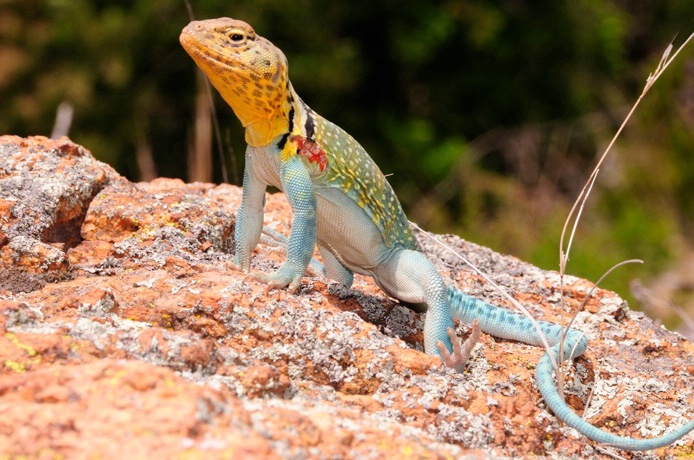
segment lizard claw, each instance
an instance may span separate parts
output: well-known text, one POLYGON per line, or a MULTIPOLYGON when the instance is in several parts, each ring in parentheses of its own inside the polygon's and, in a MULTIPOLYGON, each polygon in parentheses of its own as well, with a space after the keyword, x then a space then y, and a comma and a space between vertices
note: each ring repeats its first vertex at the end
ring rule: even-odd
POLYGON ((438 341, 436 345, 441 354, 442 360, 446 367, 453 368, 457 373, 462 373, 464 367, 469 359, 473 348, 479 340, 480 332, 479 322, 475 320, 472 325, 471 335, 462 345, 457 337, 453 328, 447 328, 447 333, 453 346, 453 353, 451 354, 442 342, 438 341))

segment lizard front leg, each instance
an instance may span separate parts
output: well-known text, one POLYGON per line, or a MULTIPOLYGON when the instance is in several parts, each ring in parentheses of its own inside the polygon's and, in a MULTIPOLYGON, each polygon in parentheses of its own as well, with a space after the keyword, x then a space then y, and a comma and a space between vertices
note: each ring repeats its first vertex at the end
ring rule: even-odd
POLYGON ((298 288, 301 280, 311 260, 316 241, 316 226, 317 204, 313 183, 308 171, 300 157, 296 155, 292 155, 280 160, 280 179, 283 190, 293 210, 292 228, 287 246, 287 258, 278 271, 272 274, 254 273, 254 277, 260 281, 268 283, 270 288, 281 288, 287 286, 293 293, 298 288))
POLYGON ((235 230, 235 250, 234 263, 239 270, 249 272, 252 253, 258 243, 262 231, 264 211, 266 185, 258 180, 252 169, 252 153, 247 150, 244 172, 242 201, 241 206, 237 214, 235 230))

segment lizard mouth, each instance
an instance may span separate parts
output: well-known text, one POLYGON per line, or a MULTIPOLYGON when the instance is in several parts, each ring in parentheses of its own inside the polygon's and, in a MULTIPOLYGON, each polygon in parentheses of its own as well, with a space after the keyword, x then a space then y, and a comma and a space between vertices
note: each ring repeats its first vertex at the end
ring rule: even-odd
POLYGON ((207 41, 200 38, 192 23, 186 26, 179 36, 179 41, 184 49, 200 68, 204 70, 207 75, 207 69, 216 69, 215 72, 226 71, 229 73, 237 72, 242 67, 247 73, 252 73, 254 69, 251 69, 244 63, 235 59, 228 54, 203 44, 207 41))
POLYGON ((203 30, 197 22, 193 22, 184 27, 179 37, 179 41, 185 50, 189 52, 192 50, 199 50, 201 46, 200 45, 201 40, 197 37, 203 30))
POLYGON ((182 32, 179 37, 179 41, 184 49, 190 56, 196 60, 199 58, 204 59, 206 54, 202 52, 202 47, 199 40, 192 34, 188 32, 189 26, 187 26, 182 32))
POLYGON ((186 52, 197 61, 199 59, 206 61, 219 62, 218 56, 211 55, 210 48, 203 47, 200 40, 199 40, 194 32, 188 30, 190 25, 184 29, 180 35, 179 40, 180 43, 186 52))
POLYGON ((194 39, 188 31, 189 27, 188 25, 186 28, 184 28, 179 37, 179 41, 184 48, 184 49, 189 50, 187 49, 192 48, 195 43, 198 41, 194 39))

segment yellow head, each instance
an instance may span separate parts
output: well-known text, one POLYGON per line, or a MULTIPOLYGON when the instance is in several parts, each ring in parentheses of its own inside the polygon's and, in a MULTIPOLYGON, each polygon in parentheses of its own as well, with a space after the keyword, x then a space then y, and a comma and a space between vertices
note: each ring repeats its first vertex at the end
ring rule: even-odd
POLYGON ((250 146, 261 146, 267 144, 278 135, 288 130, 291 91, 288 79, 287 60, 283 53, 269 41, 257 35, 251 26, 242 21, 226 18, 192 22, 184 28, 180 36, 180 43, 232 108, 246 130, 246 140, 250 146))

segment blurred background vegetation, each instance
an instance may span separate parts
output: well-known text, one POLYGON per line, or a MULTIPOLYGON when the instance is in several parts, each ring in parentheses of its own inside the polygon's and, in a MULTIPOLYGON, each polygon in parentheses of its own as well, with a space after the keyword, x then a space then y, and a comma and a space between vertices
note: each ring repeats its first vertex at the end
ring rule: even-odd
MULTIPOLYGON (((308 105, 358 138, 389 177, 410 218, 434 233, 449 232, 550 269, 558 269, 558 242, 565 217, 597 160, 670 42, 681 43, 694 29, 694 2, 690 0, 556 0, 549 2, 525 0, 372 1, 282 0, 191 0, 197 19, 228 16, 246 20, 287 54, 294 86, 308 105)), ((190 18, 182 0, 0 0, 0 134, 50 135, 60 103, 66 101, 75 109, 69 136, 133 181, 161 176, 220 182, 224 179, 209 121, 209 100, 193 62, 178 44, 178 34, 190 18)), ((627 258, 641 258, 647 263, 621 268, 604 283, 637 306, 653 306, 661 317, 675 317, 666 307, 672 301, 694 311, 694 47, 689 46, 648 95, 604 167, 584 215, 571 256, 568 272, 595 280, 612 265, 627 258)), ((229 181, 239 185, 245 147, 240 124, 215 93, 222 145, 229 181)))

